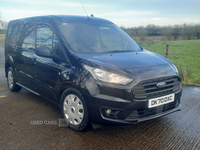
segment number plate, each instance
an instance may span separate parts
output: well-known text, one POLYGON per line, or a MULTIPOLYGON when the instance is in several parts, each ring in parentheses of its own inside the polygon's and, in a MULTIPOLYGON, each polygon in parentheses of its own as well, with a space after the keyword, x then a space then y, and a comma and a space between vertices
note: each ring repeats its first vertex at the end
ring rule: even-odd
POLYGON ((148 108, 156 107, 162 105, 169 103, 174 101, 174 94, 169 94, 171 95, 167 95, 165 96, 152 99, 149 100, 148 108))

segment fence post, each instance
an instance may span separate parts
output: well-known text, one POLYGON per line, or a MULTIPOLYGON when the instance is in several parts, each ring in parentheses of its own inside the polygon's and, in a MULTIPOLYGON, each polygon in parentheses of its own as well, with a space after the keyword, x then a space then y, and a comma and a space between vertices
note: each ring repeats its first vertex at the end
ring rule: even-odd
POLYGON ((166 45, 166 58, 169 59, 169 45, 166 45))

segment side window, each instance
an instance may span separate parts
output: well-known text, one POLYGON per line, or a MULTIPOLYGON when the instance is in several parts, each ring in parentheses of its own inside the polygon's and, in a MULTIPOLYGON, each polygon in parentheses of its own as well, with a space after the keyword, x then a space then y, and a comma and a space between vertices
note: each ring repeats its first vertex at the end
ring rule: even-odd
POLYGON ((32 50, 35 49, 35 37, 34 26, 32 24, 28 24, 23 26, 25 27, 23 28, 20 36, 21 38, 21 42, 19 41, 22 45, 22 47, 28 49, 32 50))
POLYGON ((9 25, 11 26, 8 26, 7 33, 7 40, 10 41, 13 28, 13 25, 9 25))
POLYGON ((7 37, 8 42, 12 43, 13 44, 17 44, 17 43, 20 33, 22 26, 23 25, 15 24, 13 25, 11 25, 8 30, 8 39, 7 37))
POLYGON ((39 47, 44 46, 49 48, 51 52, 52 55, 56 55, 60 56, 59 47, 59 41, 56 36, 52 29, 47 25, 38 25, 37 30, 36 42, 36 46, 39 47))

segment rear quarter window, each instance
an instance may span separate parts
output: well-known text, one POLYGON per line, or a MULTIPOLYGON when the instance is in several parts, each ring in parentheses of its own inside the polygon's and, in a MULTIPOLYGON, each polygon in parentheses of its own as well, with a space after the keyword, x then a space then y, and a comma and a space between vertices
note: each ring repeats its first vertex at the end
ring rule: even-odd
POLYGON ((16 44, 19 38, 20 33, 23 25, 19 24, 12 24, 14 25, 10 25, 8 29, 7 36, 7 42, 12 44, 16 44))
POLYGON ((11 25, 9 25, 7 33, 7 40, 6 38, 7 43, 16 45, 23 48, 28 49, 35 49, 35 32, 33 23, 29 22, 24 22, 22 23, 14 23, 11 25))

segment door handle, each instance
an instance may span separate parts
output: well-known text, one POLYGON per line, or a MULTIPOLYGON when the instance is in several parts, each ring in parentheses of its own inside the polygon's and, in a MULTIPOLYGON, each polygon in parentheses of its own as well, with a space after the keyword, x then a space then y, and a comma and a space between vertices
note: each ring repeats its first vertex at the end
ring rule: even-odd
POLYGON ((37 59, 34 57, 32 58, 33 64, 36 64, 37 63, 37 59))

